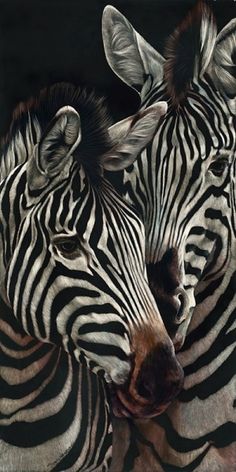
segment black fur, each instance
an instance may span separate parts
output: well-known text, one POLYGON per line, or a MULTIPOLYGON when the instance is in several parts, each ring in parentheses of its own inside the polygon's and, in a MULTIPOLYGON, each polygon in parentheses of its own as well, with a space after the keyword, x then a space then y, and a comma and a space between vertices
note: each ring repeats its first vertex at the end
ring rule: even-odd
POLYGON ((111 149, 112 145, 108 132, 108 128, 111 123, 103 98, 99 98, 92 92, 77 87, 69 83, 61 82, 41 90, 38 96, 18 105, 13 114, 13 118, 8 135, 5 139, 2 152, 5 153, 9 144, 14 138, 19 129, 23 135, 29 119, 28 114, 29 112, 32 118, 36 117, 39 123, 43 134, 53 117, 60 108, 68 105, 73 107, 80 114, 82 133, 82 140, 78 147, 74 153, 74 157, 82 164, 92 180, 98 179, 101 173, 100 164, 101 157, 111 149))
POLYGON ((173 106, 178 106, 184 99, 190 87, 191 82, 194 77, 194 72, 196 65, 200 68, 202 57, 200 36, 201 24, 203 18, 207 20, 211 18, 212 14, 210 9, 205 2, 199 1, 186 17, 181 24, 167 40, 165 51, 166 62, 164 68, 168 93, 172 100, 173 106))

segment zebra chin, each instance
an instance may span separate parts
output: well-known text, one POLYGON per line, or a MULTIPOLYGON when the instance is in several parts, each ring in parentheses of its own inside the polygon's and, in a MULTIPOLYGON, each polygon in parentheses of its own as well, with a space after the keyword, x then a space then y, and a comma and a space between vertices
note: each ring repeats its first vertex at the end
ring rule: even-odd
POLYGON ((157 416, 163 413, 167 409, 171 402, 170 401, 162 405, 148 404, 148 402, 142 404, 142 401, 140 404, 135 402, 120 390, 115 391, 117 392, 112 392, 111 399, 111 404, 113 413, 115 417, 122 418, 147 419, 157 416))

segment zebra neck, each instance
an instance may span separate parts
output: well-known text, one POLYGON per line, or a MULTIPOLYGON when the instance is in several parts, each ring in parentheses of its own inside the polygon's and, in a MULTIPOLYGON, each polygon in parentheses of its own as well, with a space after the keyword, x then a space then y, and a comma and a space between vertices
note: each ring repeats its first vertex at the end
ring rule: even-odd
POLYGON ((67 470, 84 472, 90 470, 103 470, 107 472, 112 450, 112 428, 106 391, 104 383, 96 375, 91 373, 84 365, 78 363, 66 352, 62 348, 37 341, 23 331, 15 318, 12 312, 0 297, 0 453, 1 470, 28 472, 35 470, 39 472, 49 472, 53 470, 67 470))
MULTIPOLYGON (((33 345, 43 344, 43 343, 33 338, 25 332, 14 315, 10 307, 6 303, 3 296, 0 295, 0 334, 1 332, 0 342, 3 343, 3 339, 7 346, 7 338, 9 341, 9 348, 13 349, 13 342, 15 345, 16 350, 21 351, 25 351, 28 343, 35 344, 33 345)), ((51 348, 53 346, 49 345, 51 348)))
MULTIPOLYGON (((57 349, 52 345, 46 344, 34 339, 23 331, 20 325, 14 316, 11 310, 5 303, 2 297, 0 300, 0 369, 1 373, 0 384, 0 391, 6 402, 0 402, 0 413, 4 415, 4 408, 10 408, 10 403, 7 399, 12 398, 12 392, 15 391, 18 400, 20 396, 25 397, 25 393, 28 389, 30 381, 40 373, 42 377, 41 384, 43 383, 43 368, 48 362, 53 353, 57 349), (23 385, 25 385, 25 392, 23 386, 23 385), (18 385, 19 390, 16 389, 18 385)), ((29 401, 33 400, 29 395, 29 401)), ((45 379, 47 374, 45 371, 45 379)), ((18 402, 12 402, 16 404, 18 402)))

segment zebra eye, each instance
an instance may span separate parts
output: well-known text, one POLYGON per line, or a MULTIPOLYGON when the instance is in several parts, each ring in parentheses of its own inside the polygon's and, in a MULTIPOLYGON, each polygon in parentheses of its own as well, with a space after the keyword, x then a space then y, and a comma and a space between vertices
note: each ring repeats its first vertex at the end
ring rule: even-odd
POLYGON ((79 241, 78 238, 67 238, 63 240, 62 239, 55 242, 55 245, 58 250, 66 257, 69 257, 73 255, 80 247, 79 241))
POLYGON ((208 169, 209 170, 216 176, 222 176, 225 170, 228 166, 229 165, 229 161, 225 158, 218 158, 211 163, 208 169))

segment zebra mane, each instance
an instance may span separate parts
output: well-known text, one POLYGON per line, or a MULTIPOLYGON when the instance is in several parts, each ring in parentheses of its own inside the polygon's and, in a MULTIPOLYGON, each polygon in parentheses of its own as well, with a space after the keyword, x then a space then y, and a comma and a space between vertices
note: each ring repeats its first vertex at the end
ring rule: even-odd
POLYGON ((210 8, 200 0, 195 7, 190 12, 183 21, 169 37, 166 44, 165 52, 166 62, 164 66, 164 70, 168 93, 172 100, 173 106, 178 106, 180 102, 184 99, 193 79, 197 79, 204 74, 210 62, 216 38, 217 31, 214 17, 210 8))
MULTIPOLYGON (((36 144, 39 138, 37 128, 40 127, 40 136, 44 133, 57 111, 62 107, 68 105, 73 107, 80 114, 82 139, 78 147, 73 154, 75 158, 82 164, 92 179, 95 180, 100 176, 100 160, 101 156, 111 149, 112 145, 108 132, 108 127, 112 124, 102 97, 97 97, 93 91, 88 91, 84 88, 79 88, 69 83, 62 82, 43 89, 39 93, 39 95, 19 104, 13 112, 13 119, 8 133, 2 143, 1 155, 6 155, 12 143, 20 133, 23 140, 28 133, 27 129, 32 126, 31 133, 32 145, 36 144)), ((28 149, 27 156, 30 151, 28 149)))

